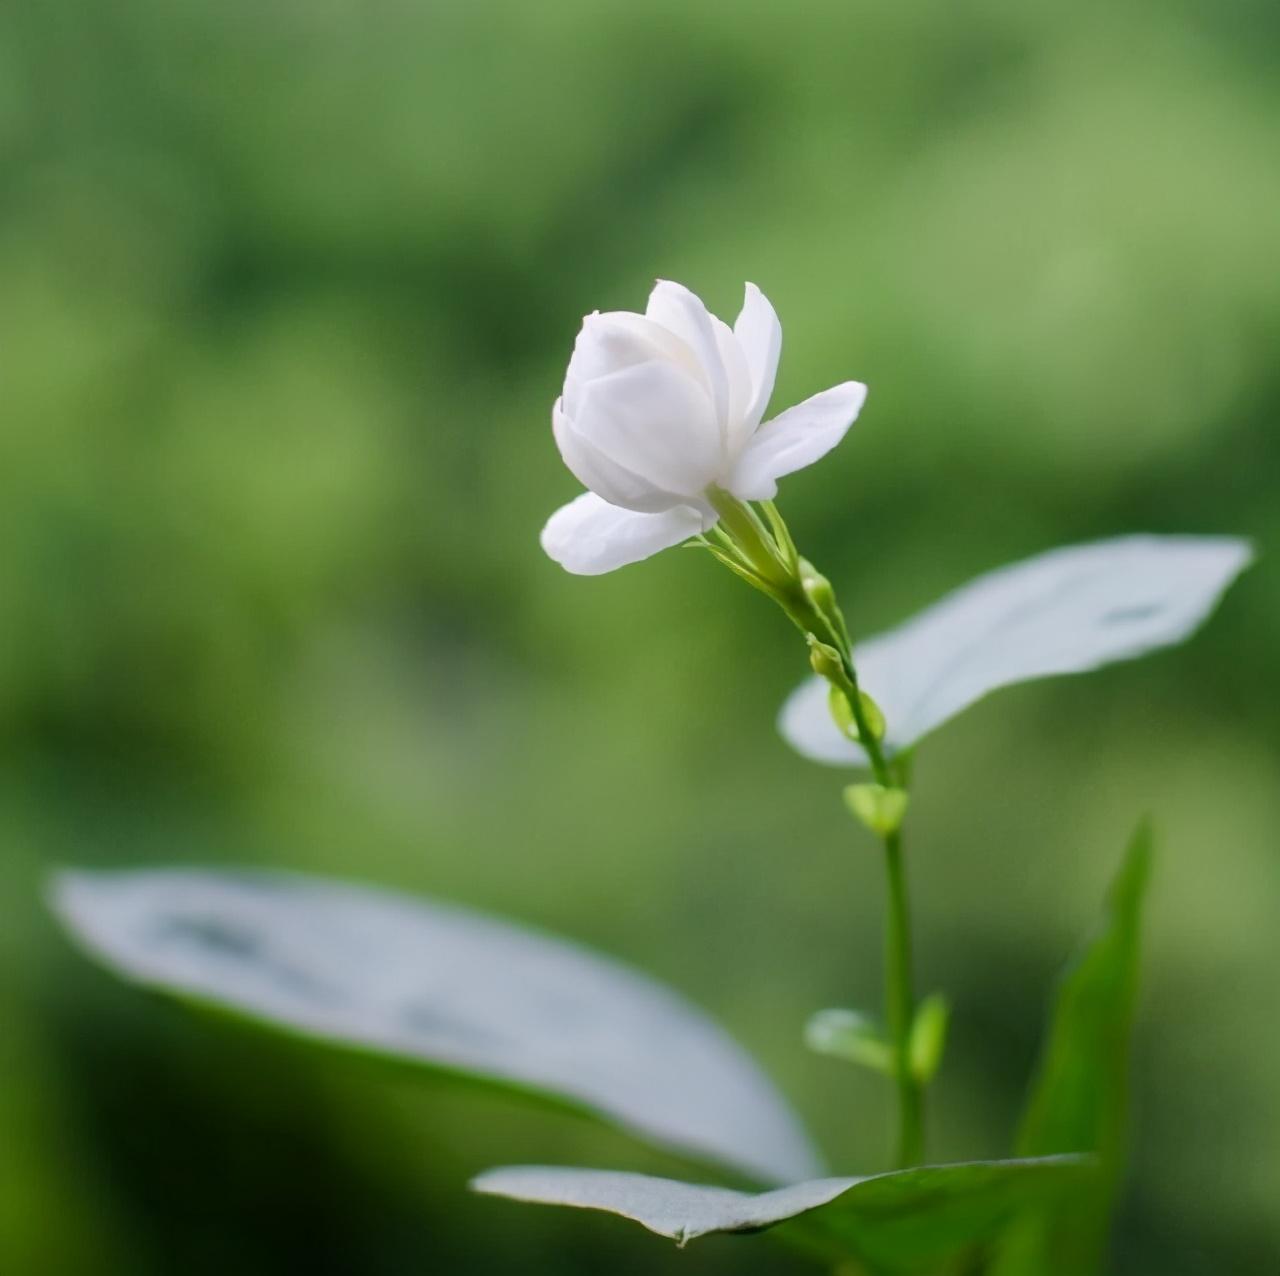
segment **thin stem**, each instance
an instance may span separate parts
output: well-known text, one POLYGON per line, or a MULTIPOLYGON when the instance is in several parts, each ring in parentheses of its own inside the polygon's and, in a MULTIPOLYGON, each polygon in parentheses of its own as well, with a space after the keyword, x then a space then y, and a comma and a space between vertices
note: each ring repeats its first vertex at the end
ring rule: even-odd
MULTIPOLYGON (((713 487, 706 493, 724 525, 716 529, 736 552, 736 563, 726 555, 721 559, 750 580, 776 600, 799 630, 832 647, 839 656, 851 715, 876 782, 885 788, 907 786, 910 759, 902 758, 895 772, 866 716, 846 624, 828 583, 800 558, 780 513, 772 503, 764 504, 769 529, 750 506, 713 487), (802 579, 802 570, 814 576, 802 579)), ((899 1113, 896 1165, 903 1168, 919 1163, 923 1154, 923 1088, 911 1069, 910 1042, 916 1010, 914 986, 909 902, 900 830, 895 829, 883 837, 888 889, 888 911, 885 935, 885 1017, 892 1040, 899 1113)))
MULTIPOLYGON (((885 932, 885 1016, 894 1049, 894 1072, 898 1098, 898 1124, 895 1166, 902 1169, 922 1162, 924 1146, 924 1093, 911 1067, 910 1040, 916 1011, 909 898, 900 830, 895 830, 883 838, 888 894, 888 908, 885 932)), ((877 783, 886 787, 906 787, 910 760, 905 760, 897 778, 865 714, 849 639, 843 625, 838 628, 803 595, 808 615, 792 615, 796 622, 830 643, 838 652, 851 692, 847 697, 861 743, 877 783)))
POLYGON ((886 787, 894 787, 894 779, 879 739, 867 720, 862 701, 857 674, 852 658, 850 643, 843 625, 838 627, 814 605, 802 589, 797 588, 784 604, 794 623, 804 632, 809 632, 830 645, 839 653, 843 670, 851 692, 848 696, 852 717, 858 730, 859 740, 866 754, 876 782, 886 787))
MULTIPOLYGON (((910 1043, 916 1008, 915 999, 909 897, 900 831, 895 830, 883 838, 888 891, 888 908, 885 933, 885 1016, 894 1048, 895 1078, 898 1095, 898 1125, 895 1167, 904 1168, 921 1163, 924 1147, 924 1090, 912 1071, 910 1043)), ((809 629, 832 644, 841 655, 841 661, 852 692, 848 697, 859 736, 877 783, 889 788, 900 785, 864 712, 849 642, 816 607, 809 606, 809 629)), ((905 787, 909 769, 909 760, 900 768, 901 786, 905 787)))
POLYGON ((895 831, 885 836, 884 844, 888 889, 888 909, 885 940, 885 988, 886 1016, 895 1051, 895 1076, 899 1099, 899 1118, 896 1166, 901 1169, 920 1163, 923 1153, 923 1091, 912 1070, 910 1054, 910 1041, 915 1012, 915 1004, 910 914, 900 832, 895 831))
POLYGON ((841 651, 845 674, 852 689, 852 694, 849 698, 851 712, 859 734, 859 742, 866 753, 873 773, 877 782, 886 787, 894 787, 894 780, 878 737, 870 727, 864 712, 856 670, 847 646, 841 645, 836 648, 841 651))

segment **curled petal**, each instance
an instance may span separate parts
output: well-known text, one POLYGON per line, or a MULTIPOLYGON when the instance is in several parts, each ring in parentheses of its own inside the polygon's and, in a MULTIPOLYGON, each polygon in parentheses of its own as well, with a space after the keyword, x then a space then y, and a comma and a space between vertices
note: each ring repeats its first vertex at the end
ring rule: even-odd
POLYGON ((646 362, 666 360, 677 364, 696 378, 702 378, 701 367, 688 345, 664 326, 642 315, 623 311, 588 314, 576 340, 566 377, 566 408, 572 414, 576 409, 575 388, 595 378, 646 362))
POLYGON ((540 542, 548 556, 575 575, 598 575, 646 558, 701 532, 715 518, 689 506, 679 506, 657 514, 643 514, 613 506, 588 491, 554 513, 543 529, 540 542))
POLYGON ((711 316, 700 298, 682 285, 669 281, 659 280, 651 293, 646 310, 646 317, 662 325, 687 345, 699 364, 719 422, 723 425, 728 420, 729 402, 728 380, 721 358, 711 316))
POLYGON ((684 497, 661 488, 610 458, 577 430, 564 407, 563 400, 557 399, 552 412, 553 434, 562 458, 570 471, 585 486, 611 504, 644 513, 660 512, 681 503, 684 497))
POLYGON ((720 430, 709 399, 700 383, 670 362, 647 362, 589 381, 578 389, 570 426, 587 446, 661 491, 689 498, 698 496, 720 473, 724 464, 720 430))
POLYGON ((754 284, 746 283, 743 307, 734 324, 734 334, 744 354, 751 378, 752 390, 745 416, 748 428, 754 428, 762 419, 773 391, 780 354, 782 334, 779 320, 770 302, 754 284))
POLYGON ((758 429, 742 451, 725 487, 740 500, 770 500, 776 495, 778 478, 816 462, 839 442, 858 415, 867 393, 865 385, 855 382, 847 382, 817 394, 784 412, 758 429))

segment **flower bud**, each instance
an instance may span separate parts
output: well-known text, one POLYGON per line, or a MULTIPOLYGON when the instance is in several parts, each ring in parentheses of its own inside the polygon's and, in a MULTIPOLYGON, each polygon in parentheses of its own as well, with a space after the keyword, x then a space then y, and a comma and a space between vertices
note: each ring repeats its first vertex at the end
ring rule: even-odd
POLYGON ((824 616, 833 616, 837 606, 835 594, 829 580, 815 568, 808 559, 799 558, 799 568, 801 584, 807 597, 824 616))
POLYGON ((919 1084, 926 1086, 938 1070, 944 1053, 950 1010, 947 1000, 938 992, 923 999, 917 1008, 911 1028, 908 1049, 912 1074, 919 1084))
POLYGON ((870 830, 880 836, 886 836, 897 831, 900 827, 908 806, 908 795, 904 790, 885 786, 875 783, 862 783, 849 786, 844 790, 844 800, 851 813, 870 830))
MULTIPOLYGON (((829 705, 832 716, 843 735, 855 742, 861 742, 861 732, 848 695, 842 686, 833 683, 829 693, 829 705)), ((872 737, 878 741, 883 739, 886 727, 884 716, 878 705, 867 693, 859 691, 859 705, 863 718, 872 737)))
POLYGON ((807 634, 806 639, 809 645, 810 663, 814 672, 831 682, 835 686, 842 685, 847 679, 840 653, 832 646, 821 641, 812 634, 807 634))

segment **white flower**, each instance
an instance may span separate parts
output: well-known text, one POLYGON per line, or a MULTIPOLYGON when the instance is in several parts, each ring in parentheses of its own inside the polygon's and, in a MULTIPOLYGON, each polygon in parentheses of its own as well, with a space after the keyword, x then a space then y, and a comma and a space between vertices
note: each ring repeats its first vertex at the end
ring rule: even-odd
POLYGON ((596 575, 642 559, 712 527, 718 519, 711 496, 716 489, 742 501, 772 500, 780 477, 812 464, 835 446, 858 415, 867 387, 854 381, 837 385, 761 424, 773 387, 781 347, 781 328, 771 304, 753 284, 746 284, 744 305, 732 330, 708 311, 697 296, 679 284, 659 280, 642 315, 630 312, 593 313, 584 320, 552 418, 554 437, 567 467, 589 490, 551 516, 540 538, 547 555, 575 574, 596 575))

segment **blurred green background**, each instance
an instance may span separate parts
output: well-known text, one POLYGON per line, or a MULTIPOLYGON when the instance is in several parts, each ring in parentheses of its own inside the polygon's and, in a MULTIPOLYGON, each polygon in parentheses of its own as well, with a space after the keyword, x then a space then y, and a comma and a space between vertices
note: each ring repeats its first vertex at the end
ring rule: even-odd
POLYGON ((776 407, 853 375, 872 386, 868 410, 833 458, 785 483, 782 508, 865 635, 981 570, 1065 542, 1138 529, 1251 534, 1264 555, 1194 644, 1143 663, 1004 693, 950 726, 922 751, 910 849, 924 985, 948 990, 958 1019, 932 1122, 938 1157, 997 1155, 1006 1148, 1054 972, 1091 918, 1134 821, 1149 810, 1162 833, 1136 1057, 1135 1172, 1118 1227, 1115 1267, 1123 1276, 1262 1275, 1280 1268, 1279 592, 1276 588, 1280 300, 1280 10, 1259 0, 1130 0, 1043 7, 1004 0, 779 4, 296 0, 8 0, 0 10, 0 835, 0 1272, 21 1276, 802 1271, 782 1250, 728 1237, 683 1254, 623 1223, 469 1197, 469 1172, 520 1160, 677 1169, 588 1124, 370 1070, 193 1017, 118 985, 70 951, 40 902, 49 867, 180 861, 285 865, 432 893, 551 927, 645 966, 713 1010, 791 1092, 842 1172, 882 1168, 888 1136, 887 1090, 799 1045, 811 1009, 877 1000, 881 878, 871 845, 841 812, 840 776, 791 756, 770 723, 805 662, 783 619, 704 556, 674 552, 600 580, 572 579, 543 558, 535 538, 545 516, 578 489, 551 446, 548 415, 582 313, 642 306, 654 275, 685 281, 731 319, 749 277, 772 297, 786 328, 776 407))

